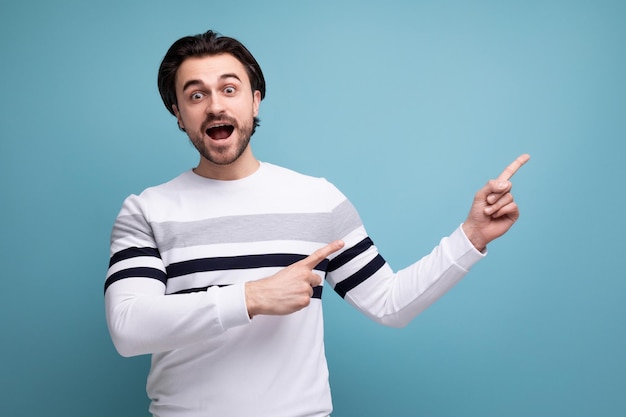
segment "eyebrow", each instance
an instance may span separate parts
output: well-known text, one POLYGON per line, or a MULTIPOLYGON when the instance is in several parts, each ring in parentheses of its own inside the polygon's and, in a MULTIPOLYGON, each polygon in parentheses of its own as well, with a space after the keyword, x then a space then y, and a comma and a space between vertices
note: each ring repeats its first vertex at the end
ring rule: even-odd
MULTIPOLYGON (((203 81, 198 79, 191 79, 186 82, 183 86, 182 91, 186 91, 189 87, 201 85, 205 85, 203 81)), ((227 73, 220 76, 219 79, 222 80, 233 78, 241 82, 240 78, 237 74, 233 73, 227 73)))

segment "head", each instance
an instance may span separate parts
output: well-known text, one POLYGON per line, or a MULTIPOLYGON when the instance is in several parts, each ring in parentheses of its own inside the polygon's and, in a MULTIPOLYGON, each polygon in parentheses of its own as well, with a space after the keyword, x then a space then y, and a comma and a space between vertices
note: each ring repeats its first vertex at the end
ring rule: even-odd
MULTIPOLYGON (((162 61, 158 74, 158 86, 161 97, 166 108, 172 115, 177 116, 173 107, 178 104, 176 93, 176 76, 181 65, 186 59, 225 54, 230 54, 244 66, 250 82, 252 93, 259 90, 261 101, 265 96, 266 85, 262 71, 256 60, 246 47, 238 40, 220 35, 210 30, 204 33, 193 36, 184 37, 178 40, 170 47, 162 61)), ((259 124, 259 117, 254 117, 252 135, 259 124)))

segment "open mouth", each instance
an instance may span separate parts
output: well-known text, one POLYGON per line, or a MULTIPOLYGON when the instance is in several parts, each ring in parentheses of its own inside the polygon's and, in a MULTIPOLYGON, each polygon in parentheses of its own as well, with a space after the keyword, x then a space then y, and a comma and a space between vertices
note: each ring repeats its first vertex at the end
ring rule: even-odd
POLYGON ((231 135, 234 130, 234 126, 227 124, 222 124, 220 125, 216 125, 206 129, 206 133, 211 139, 218 140, 226 139, 231 135))

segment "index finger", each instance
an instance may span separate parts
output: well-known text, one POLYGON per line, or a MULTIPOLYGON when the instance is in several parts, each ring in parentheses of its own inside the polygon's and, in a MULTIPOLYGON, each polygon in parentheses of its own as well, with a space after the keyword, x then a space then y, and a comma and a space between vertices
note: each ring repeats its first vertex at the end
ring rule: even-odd
POLYGON ((508 181, 531 157, 527 154, 522 154, 514 161, 508 166, 504 170, 497 178, 499 180, 503 180, 508 181))
POLYGON ((323 247, 318 249, 306 258, 302 259, 299 263, 311 269, 315 268, 316 266, 330 255, 335 252, 339 250, 344 246, 344 242, 340 240, 336 240, 323 247))

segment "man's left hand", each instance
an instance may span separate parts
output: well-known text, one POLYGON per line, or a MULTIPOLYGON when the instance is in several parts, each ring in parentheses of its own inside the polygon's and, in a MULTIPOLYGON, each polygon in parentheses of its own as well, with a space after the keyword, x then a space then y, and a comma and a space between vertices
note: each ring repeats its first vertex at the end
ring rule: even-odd
POLYGON ((475 194, 473 203, 467 218, 462 227, 466 235, 475 247, 480 251, 484 251, 488 243, 506 233, 519 217, 519 209, 511 193, 512 184, 510 180, 520 167, 524 165, 531 157, 527 154, 523 154, 512 163, 495 179, 490 180, 486 185, 475 194))

